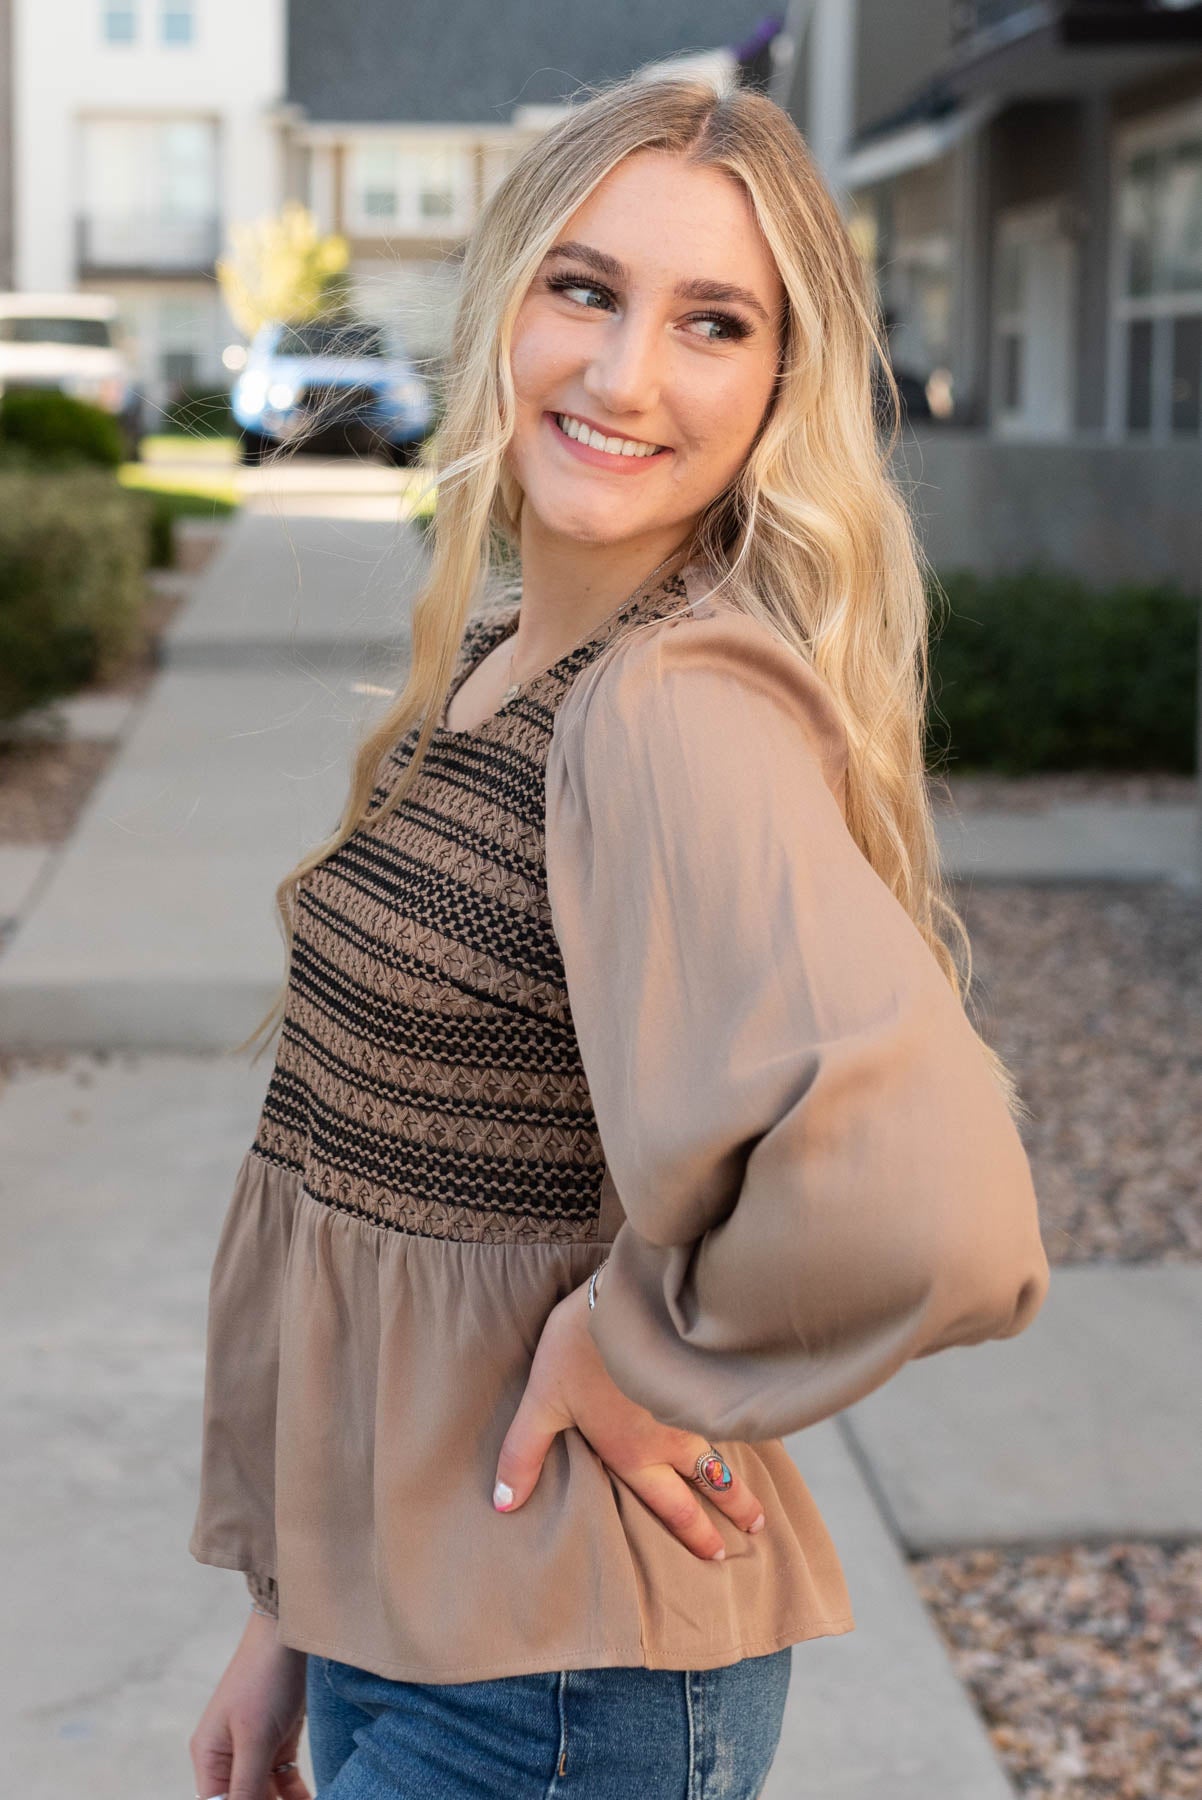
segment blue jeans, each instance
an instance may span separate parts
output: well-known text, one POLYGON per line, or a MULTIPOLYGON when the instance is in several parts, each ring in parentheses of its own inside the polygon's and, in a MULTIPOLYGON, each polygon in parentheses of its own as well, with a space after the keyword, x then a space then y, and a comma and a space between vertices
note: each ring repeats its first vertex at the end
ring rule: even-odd
POLYGON ((318 1800, 757 1800, 778 1746, 791 1669, 791 1645, 774 1652, 706 1671, 651 1670, 624 1666, 553 1671, 452 1684, 423 1684, 392 1680, 311 1652, 307 1668, 308 1730, 318 1800))

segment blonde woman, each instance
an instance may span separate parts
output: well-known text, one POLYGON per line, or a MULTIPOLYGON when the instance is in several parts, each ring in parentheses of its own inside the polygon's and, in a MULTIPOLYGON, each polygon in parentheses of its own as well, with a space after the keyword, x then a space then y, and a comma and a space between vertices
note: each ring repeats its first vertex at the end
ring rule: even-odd
POLYGON ((618 85, 583 103, 525 154, 490 201, 468 251, 456 324, 432 565, 414 614, 412 666, 398 698, 361 748, 341 825, 280 887, 291 952, 276 1066, 219 1240, 212 1276, 201 1491, 191 1554, 245 1572, 254 1602, 242 1639, 189 1743, 199 1796, 301 1800, 296 1753, 305 1710, 320 1800, 632 1800, 754 1800, 778 1746, 793 1644, 854 1628, 834 1542, 782 1437, 846 1408, 915 1356, 1021 1332, 1041 1305, 1049 1279, 1012 1081, 967 1019, 962 924, 942 890, 921 757, 927 615, 915 548, 873 421, 874 312, 847 232, 792 123, 764 96, 663 80, 618 85), (497 557, 519 570, 517 590, 496 596, 497 557))

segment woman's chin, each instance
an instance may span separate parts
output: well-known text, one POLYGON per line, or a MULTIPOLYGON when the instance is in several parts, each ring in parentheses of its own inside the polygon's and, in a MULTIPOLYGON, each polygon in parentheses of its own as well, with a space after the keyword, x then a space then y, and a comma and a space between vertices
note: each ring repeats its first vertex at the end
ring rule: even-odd
POLYGON ((611 506, 583 511, 579 509, 541 508, 527 495, 525 505, 537 521, 540 532, 548 538, 573 543, 582 548, 611 547, 662 528, 662 522, 631 518, 631 510, 611 506))

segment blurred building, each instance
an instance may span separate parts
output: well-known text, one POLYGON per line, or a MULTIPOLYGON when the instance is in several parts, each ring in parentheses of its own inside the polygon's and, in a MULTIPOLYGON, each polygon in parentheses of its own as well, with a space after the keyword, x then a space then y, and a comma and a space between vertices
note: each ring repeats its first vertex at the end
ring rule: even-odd
POLYGON ((482 203, 523 146, 546 127, 581 86, 660 64, 697 68, 716 80, 769 80, 779 19, 761 0, 670 0, 597 6, 594 0, 466 0, 444 9, 374 0, 133 0, 0 0, 0 285, 48 292, 98 288, 116 296, 141 387, 154 411, 183 387, 224 387, 223 349, 238 335, 221 302, 214 266, 234 224, 271 214, 290 196, 311 204, 323 226, 350 238, 357 298, 365 313, 395 325, 412 350, 436 360, 446 346, 462 249, 482 203), (6 67, 5 41, 11 14, 13 56, 6 67))
POLYGON ((282 184, 278 125, 273 114, 284 84, 285 0, 9 0, 14 9, 13 103, 15 145, 13 285, 26 290, 99 289, 118 298, 141 389, 159 406, 181 385, 222 386, 221 348, 235 335, 215 282, 215 263, 231 222, 275 210, 282 184))
POLYGON ((11 288, 13 281, 13 182, 14 160, 12 0, 0 0, 0 290, 11 288))
POLYGON ((1202 580, 1202 6, 1186 0, 810 0, 790 7, 786 29, 791 50, 774 90, 799 121, 848 207, 857 240, 875 268, 890 327, 890 351, 921 443, 913 459, 934 559, 987 568, 1041 558, 1101 579, 1166 573, 1196 588, 1202 580))
POLYGON ((290 0, 284 133, 289 193, 311 205, 324 227, 349 237, 359 306, 396 326, 416 354, 436 359, 446 347, 463 244, 485 199, 526 144, 548 127, 582 85, 607 81, 638 70, 697 68, 720 84, 743 75, 763 81, 771 70, 771 47, 782 21, 760 0, 663 0, 600 5, 594 0, 464 0, 446 9, 399 7, 391 0, 290 0))

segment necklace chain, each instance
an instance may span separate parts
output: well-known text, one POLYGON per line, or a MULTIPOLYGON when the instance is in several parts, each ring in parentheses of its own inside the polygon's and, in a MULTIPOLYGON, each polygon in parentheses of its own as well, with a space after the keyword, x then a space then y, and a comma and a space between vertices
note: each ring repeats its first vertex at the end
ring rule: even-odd
MULTIPOLYGON (((649 586, 656 576, 679 552, 679 545, 653 569, 627 598, 593 629, 565 652, 565 656, 588 641, 616 616, 628 608, 649 586)), ((502 697, 502 704, 507 704, 516 697, 523 687, 548 671, 544 668, 518 681, 512 681, 516 651, 511 649, 507 670, 507 674, 511 680, 502 697)), ((562 661, 562 656, 555 661, 562 661)), ((557 666, 553 663, 548 668, 557 666)))

